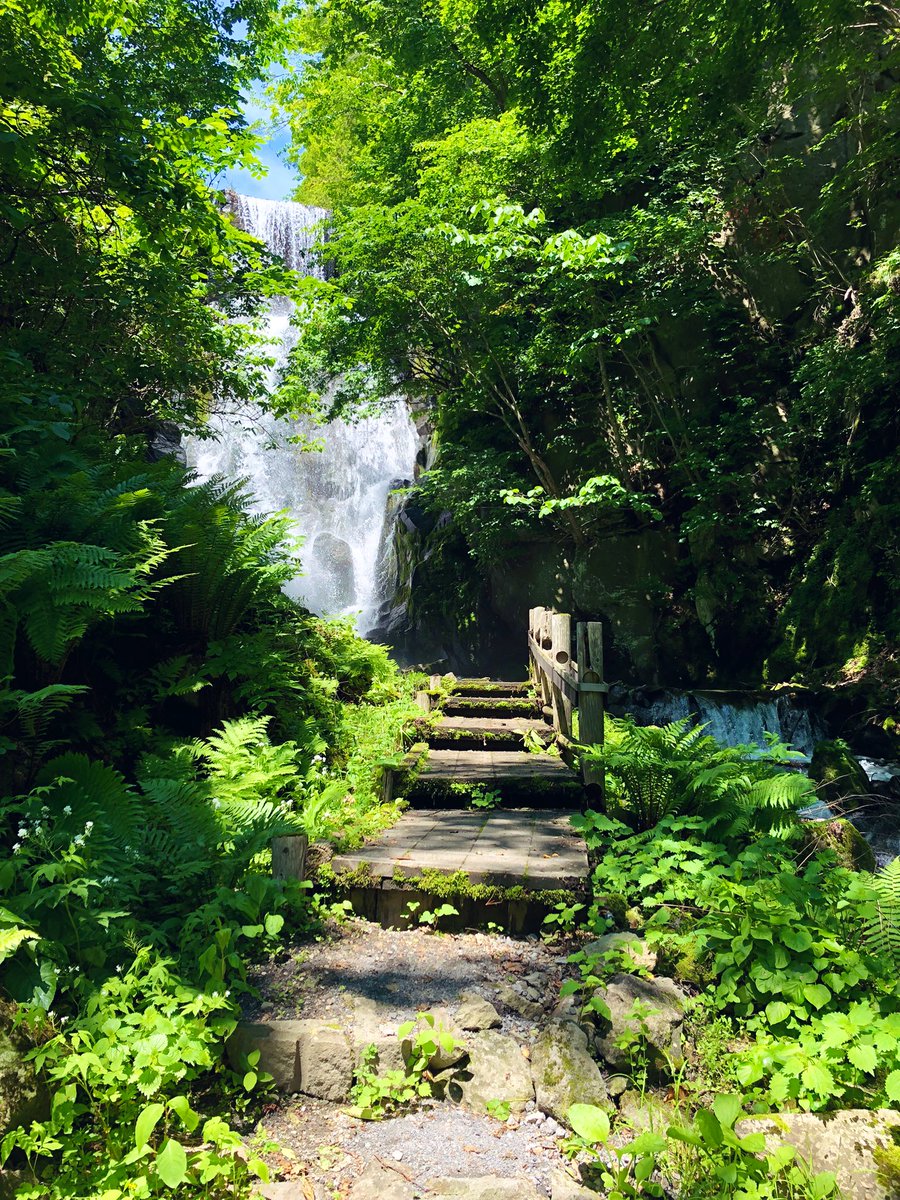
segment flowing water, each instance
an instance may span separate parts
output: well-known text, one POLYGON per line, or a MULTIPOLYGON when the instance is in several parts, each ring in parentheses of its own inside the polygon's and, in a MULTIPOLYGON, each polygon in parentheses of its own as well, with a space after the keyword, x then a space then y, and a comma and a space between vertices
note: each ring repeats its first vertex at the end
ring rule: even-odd
MULTIPOLYGON (((211 420, 216 440, 187 439, 187 460, 202 481, 218 474, 247 480, 251 510, 259 514, 287 510, 304 540, 298 556, 298 574, 286 589, 289 594, 320 615, 358 614, 359 632, 368 632, 383 597, 379 594, 377 565, 391 531, 385 520, 392 483, 412 478, 419 440, 405 405, 398 401, 387 404, 383 413, 352 423, 338 420, 320 427, 305 419, 294 421, 275 419, 257 408, 235 417, 218 415, 211 420), (292 439, 322 440, 323 450, 302 450, 292 439)), ((294 203, 236 196, 231 207, 240 226, 265 242, 291 268, 322 278, 323 270, 313 255, 317 224, 327 216, 325 210, 294 203)), ((266 334, 274 342, 275 360, 269 386, 274 387, 294 340, 290 300, 276 298, 269 305, 266 334)))

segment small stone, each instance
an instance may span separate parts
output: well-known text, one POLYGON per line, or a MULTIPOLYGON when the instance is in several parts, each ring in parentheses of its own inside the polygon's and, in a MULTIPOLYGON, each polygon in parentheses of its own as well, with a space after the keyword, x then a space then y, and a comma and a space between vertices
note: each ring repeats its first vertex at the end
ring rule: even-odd
POLYGON ((462 1030, 479 1031, 500 1027, 502 1022, 499 1014, 494 1006, 488 1001, 474 993, 464 993, 461 997, 461 1002, 456 1013, 456 1023, 462 1030))
POLYGON ((629 1084, 629 1078, 623 1075, 611 1075, 606 1080, 607 1093, 612 1097, 620 1096, 628 1090, 629 1084))
POLYGON ((356 1181, 350 1191, 348 1200, 414 1200, 415 1188, 396 1172, 386 1168, 377 1163, 371 1163, 356 1181))
POLYGON ((533 1021, 539 1020, 543 1014, 542 1006, 520 995, 509 985, 502 985, 497 992, 497 996, 501 1003, 514 1012, 528 1020, 533 1021))
POLYGON ((263 1200, 306 1200, 307 1193, 300 1181, 281 1181, 257 1185, 254 1194, 254 1200, 259 1197, 263 1200))

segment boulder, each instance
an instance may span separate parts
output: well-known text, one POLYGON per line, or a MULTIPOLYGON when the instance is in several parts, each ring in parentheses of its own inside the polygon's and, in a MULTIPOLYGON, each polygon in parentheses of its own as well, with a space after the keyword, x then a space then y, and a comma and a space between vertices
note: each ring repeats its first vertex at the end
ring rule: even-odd
POLYGON ((604 955, 614 950, 627 950, 634 960, 636 965, 651 972, 656 968, 657 956, 638 935, 629 931, 623 931, 604 935, 584 945, 581 950, 588 956, 604 955))
POLYGON ((260 1051, 259 1070, 272 1075, 275 1086, 280 1091, 298 1092, 318 1098, 337 1102, 347 1098, 352 1084, 354 1064, 353 1046, 347 1033, 338 1026, 319 1020, 275 1020, 262 1023, 241 1022, 227 1044, 228 1060, 236 1070, 246 1070, 249 1054, 255 1050, 260 1051))
POLYGON ((461 1002, 456 1012, 456 1023, 461 1029, 471 1031, 481 1031, 500 1027, 501 1023, 500 1015, 492 1004, 477 994, 473 993, 465 993, 460 998, 461 1002))
POLYGON ((553 1021, 543 1029, 532 1048, 531 1069, 538 1109, 565 1123, 567 1113, 572 1104, 583 1103, 612 1109, 600 1068, 589 1052, 587 1034, 577 1025, 568 1021, 553 1021))
POLYGON ((469 1178, 438 1178, 428 1181, 425 1195, 429 1197, 444 1197, 448 1200, 544 1200, 543 1195, 525 1178, 506 1178, 492 1175, 483 1177, 469 1178))
MULTIPOLYGON (((433 1033, 449 1033, 454 1039, 455 1044, 449 1051, 442 1047, 429 1059, 428 1068, 432 1074, 440 1074, 462 1062, 468 1054, 468 1049, 461 1031, 454 1022, 448 1010, 441 1008, 429 1009, 427 1015, 434 1017, 433 1033)), ((412 1036, 404 1039, 401 1047, 404 1061, 408 1061, 412 1054, 415 1029, 412 1036)), ((416 1028, 426 1031, 428 1027, 423 1023, 419 1023, 416 1028)))
POLYGON ((50 1115, 50 1102, 47 1088, 36 1072, 33 1065, 24 1058, 33 1046, 22 1030, 13 1027, 12 1011, 0 1006, 0 1139, 7 1132, 20 1126, 29 1127, 32 1122, 45 1120, 50 1115))
POLYGON ((372 1162, 354 1183, 350 1191, 348 1200, 413 1200, 416 1193, 412 1185, 403 1176, 376 1162, 372 1162))
POLYGON ((582 1185, 562 1168, 558 1168, 552 1171, 549 1179, 550 1193, 550 1200, 599 1200, 599 1194, 582 1185))
POLYGON ((529 1065, 519 1044, 511 1037, 492 1031, 484 1031, 472 1037, 469 1047, 470 1061, 447 1085, 447 1094, 451 1100, 464 1103, 476 1111, 486 1112, 489 1101, 508 1102, 511 1112, 523 1112, 527 1102, 534 1099, 534 1089, 529 1065))
POLYGON ((842 800, 853 797, 855 801, 871 792, 867 775, 844 741, 837 739, 832 741, 821 741, 816 744, 809 767, 809 778, 816 783, 817 798, 830 806, 836 806, 839 812, 842 800))
POLYGON ((651 1068, 659 1075, 681 1067, 684 1060, 681 1034, 687 999, 686 995, 671 978, 662 977, 647 981, 628 974, 620 974, 612 977, 608 984, 597 989, 595 995, 607 1005, 610 1014, 609 1019, 598 1018, 600 1029, 596 1044, 599 1052, 606 1063, 615 1070, 623 1070, 629 1066, 628 1054, 616 1043, 626 1032, 646 1037, 651 1068), (643 1017, 635 1015, 635 1004, 645 1009, 643 1017))
POLYGON ((873 849, 854 825, 846 818, 833 818, 822 820, 805 820, 802 827, 807 850, 812 853, 826 851, 834 852, 840 865, 852 870, 874 872, 876 868, 876 861, 873 849))
POLYGON ((750 1117, 737 1122, 736 1131, 740 1136, 762 1131, 766 1136, 768 1151, 783 1143, 792 1144, 814 1173, 829 1171, 834 1173, 844 1200, 894 1200, 900 1193, 900 1111, 882 1110, 846 1110, 831 1114, 785 1113, 772 1117, 750 1117))

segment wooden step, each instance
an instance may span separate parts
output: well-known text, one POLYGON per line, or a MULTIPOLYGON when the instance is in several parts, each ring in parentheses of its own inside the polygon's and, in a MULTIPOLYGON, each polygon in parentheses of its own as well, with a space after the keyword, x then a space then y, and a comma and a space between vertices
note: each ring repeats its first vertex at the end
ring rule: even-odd
POLYGON ((455 715, 475 717, 499 717, 522 716, 536 718, 540 717, 540 708, 537 700, 527 696, 506 696, 451 695, 443 701, 442 710, 448 715, 455 715))
POLYGON ((384 925, 405 928, 411 921, 409 905, 414 902, 422 912, 440 902, 426 890, 428 875, 454 875, 476 887, 470 892, 464 884, 440 898, 453 904, 459 915, 441 921, 441 928, 451 931, 499 923, 516 935, 538 930, 561 889, 580 895, 587 890, 589 867, 585 843, 571 828, 569 811, 520 809, 512 811, 470 811, 406 812, 396 825, 359 850, 334 858, 331 865, 339 879, 346 878, 349 898, 356 912, 384 925), (512 896, 503 895, 508 889, 516 889, 512 896))
POLYGON ((526 696, 530 694, 531 686, 528 682, 501 681, 484 678, 464 678, 455 680, 452 689, 452 694, 463 695, 489 696, 502 697, 526 696))
POLYGON ((419 727, 419 736, 433 748, 446 750, 457 749, 495 749, 519 750, 526 749, 525 738, 530 735, 545 745, 554 737, 552 729, 545 721, 529 717, 516 716, 508 717, 475 717, 450 715, 441 717, 435 726, 423 721, 419 727))
POLYGON ((472 788, 498 793, 504 806, 554 808, 559 807, 582 808, 584 800, 584 790, 580 780, 560 758, 547 754, 505 750, 429 749, 427 756, 405 791, 405 797, 412 807, 464 808, 468 806, 468 794, 472 788))

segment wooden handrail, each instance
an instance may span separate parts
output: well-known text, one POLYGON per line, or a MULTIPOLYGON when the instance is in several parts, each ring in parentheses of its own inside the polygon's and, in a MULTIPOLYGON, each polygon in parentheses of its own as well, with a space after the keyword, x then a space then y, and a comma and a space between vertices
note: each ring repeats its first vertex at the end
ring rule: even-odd
MULTIPOLYGON (((573 742, 572 709, 578 709, 579 734, 577 744, 584 747, 602 745, 604 741, 604 698, 609 689, 604 679, 602 626, 600 622, 577 622, 576 627, 576 658, 572 659, 571 615, 540 607, 529 610, 528 643, 532 677, 545 706, 552 711, 554 729, 568 742, 573 742)), ((603 793, 603 768, 589 762, 582 755, 581 768, 585 784, 603 793)))

